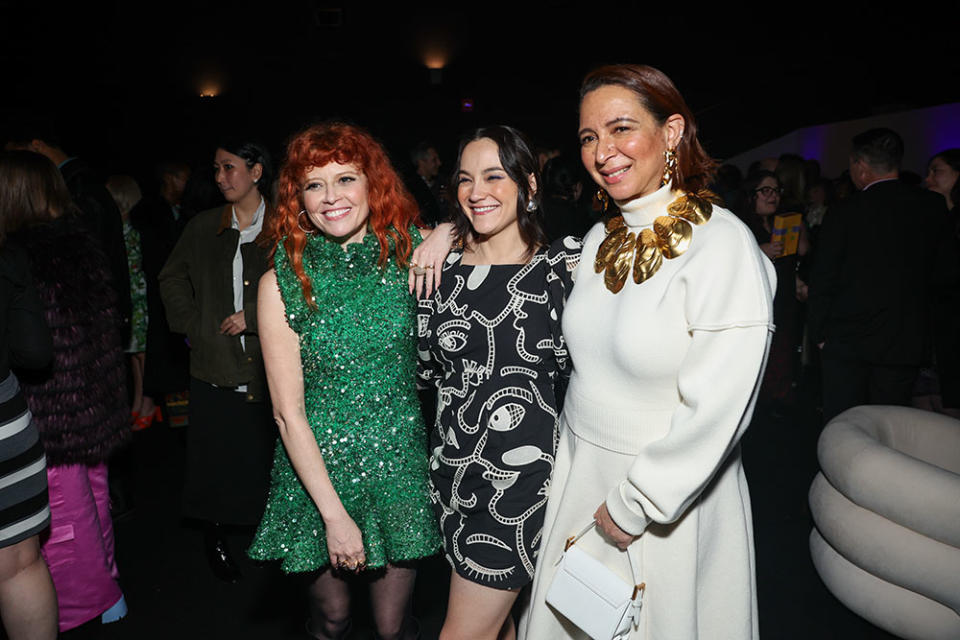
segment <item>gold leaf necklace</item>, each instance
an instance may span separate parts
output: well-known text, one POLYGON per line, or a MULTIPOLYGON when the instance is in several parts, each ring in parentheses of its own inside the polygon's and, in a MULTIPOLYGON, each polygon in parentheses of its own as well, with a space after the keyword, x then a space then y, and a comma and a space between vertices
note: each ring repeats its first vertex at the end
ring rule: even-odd
POLYGON ((595 273, 604 272, 604 284, 613 293, 618 293, 623 287, 632 269, 634 283, 639 284, 649 279, 658 271, 664 258, 671 259, 681 255, 688 249, 693 233, 691 225, 700 225, 708 221, 712 214, 712 205, 721 203, 720 199, 708 190, 704 189, 695 193, 689 192, 678 197, 667 208, 667 215, 656 217, 652 228, 642 229, 639 234, 629 230, 621 214, 606 222, 607 235, 600 245, 594 263, 595 273))

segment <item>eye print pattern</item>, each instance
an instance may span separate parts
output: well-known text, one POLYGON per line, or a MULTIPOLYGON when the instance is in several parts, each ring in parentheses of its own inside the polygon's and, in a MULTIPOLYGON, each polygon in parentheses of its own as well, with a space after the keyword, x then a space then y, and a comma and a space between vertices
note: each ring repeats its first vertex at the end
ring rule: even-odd
POLYGON ((536 254, 527 265, 461 265, 460 254, 452 254, 445 266, 441 288, 431 298, 420 301, 418 320, 420 365, 417 373, 422 383, 437 387, 437 418, 431 433, 431 497, 443 533, 447 560, 460 575, 479 583, 502 588, 520 587, 532 580, 558 437, 558 403, 554 385, 567 371, 567 355, 560 328, 563 301, 572 284, 572 274, 579 259, 579 242, 568 239, 536 254))

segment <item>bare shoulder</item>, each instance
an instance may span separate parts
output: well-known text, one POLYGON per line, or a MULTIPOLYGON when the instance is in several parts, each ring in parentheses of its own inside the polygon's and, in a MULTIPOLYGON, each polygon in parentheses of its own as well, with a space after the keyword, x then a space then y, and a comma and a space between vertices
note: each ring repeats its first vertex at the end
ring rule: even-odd
POLYGON ((260 296, 275 291, 279 295, 278 283, 275 269, 269 269, 261 276, 258 287, 260 296))
POLYGON ((278 309, 282 314, 285 307, 282 298, 275 270, 271 268, 264 273, 259 280, 258 289, 258 307, 261 311, 260 315, 263 316, 263 312, 267 312, 267 315, 275 314, 278 309))

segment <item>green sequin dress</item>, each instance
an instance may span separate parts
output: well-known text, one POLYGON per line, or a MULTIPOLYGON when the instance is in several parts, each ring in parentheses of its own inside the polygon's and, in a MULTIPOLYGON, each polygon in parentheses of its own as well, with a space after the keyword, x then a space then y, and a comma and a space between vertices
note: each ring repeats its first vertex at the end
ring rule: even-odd
MULTIPOLYGON (((380 249, 374 234, 368 232, 363 241, 343 247, 318 235, 310 237, 303 253, 304 272, 311 278, 317 309, 313 311, 307 303, 281 243, 275 255, 276 274, 289 325, 299 336, 307 418, 318 443, 333 486, 345 508, 361 530, 369 568, 435 555, 442 543, 429 499, 426 431, 420 412, 415 379, 417 365, 414 298, 407 293, 407 275, 391 259, 383 270, 376 265, 380 249)), ((283 446, 278 439, 266 509, 248 555, 257 560, 281 560, 285 572, 311 571, 329 564, 324 525, 317 508, 298 479, 283 446)), ((415 243, 420 234, 410 231, 415 243)))
POLYGON ((145 276, 142 267, 143 259, 140 234, 128 221, 123 221, 123 232, 130 279, 130 287, 132 307, 131 322, 131 340, 124 351, 128 353, 144 352, 146 348, 147 326, 147 301, 145 276))

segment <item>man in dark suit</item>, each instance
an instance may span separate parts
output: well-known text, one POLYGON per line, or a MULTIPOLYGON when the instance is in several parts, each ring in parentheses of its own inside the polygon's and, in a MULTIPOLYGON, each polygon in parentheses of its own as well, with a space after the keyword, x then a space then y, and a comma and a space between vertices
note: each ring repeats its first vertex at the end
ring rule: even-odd
POLYGON ((420 211, 421 222, 432 228, 446 219, 444 185, 438 176, 441 163, 437 150, 431 143, 425 141, 419 143, 410 150, 410 157, 414 170, 414 175, 410 175, 405 178, 406 184, 411 193, 417 201, 420 211))
POLYGON ((855 136, 850 157, 850 175, 859 192, 828 210, 821 228, 809 285, 808 324, 811 340, 821 348, 823 381, 823 408, 825 422, 850 407, 866 404, 908 405, 920 366, 929 359, 932 307, 958 295, 958 262, 942 197, 898 181, 904 145, 899 135, 890 129, 874 129, 855 136))

